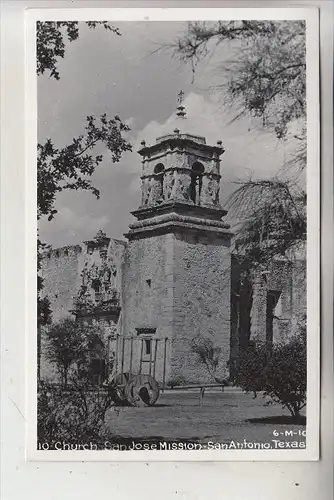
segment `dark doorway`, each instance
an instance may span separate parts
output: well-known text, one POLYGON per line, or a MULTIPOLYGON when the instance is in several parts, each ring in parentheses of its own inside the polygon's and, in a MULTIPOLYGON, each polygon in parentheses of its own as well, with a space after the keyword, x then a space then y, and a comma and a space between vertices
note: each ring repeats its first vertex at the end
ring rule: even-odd
POLYGON ((275 315, 275 309, 278 303, 280 296, 281 292, 277 291, 268 291, 267 294, 266 317, 266 343, 269 348, 273 347, 272 346, 273 340, 273 322, 275 315))

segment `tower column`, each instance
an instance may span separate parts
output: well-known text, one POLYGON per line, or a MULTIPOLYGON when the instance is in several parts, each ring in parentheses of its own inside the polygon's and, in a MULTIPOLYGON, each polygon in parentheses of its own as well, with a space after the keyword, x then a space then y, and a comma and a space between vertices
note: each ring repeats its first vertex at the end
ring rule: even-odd
MULTIPOLYGON (((221 142, 213 146, 207 145, 204 137, 181 132, 177 128, 172 133, 157 138, 154 144, 148 146, 143 142, 139 153, 142 157, 142 204, 133 214, 137 220, 131 224, 127 235, 128 243, 125 256, 123 278, 123 297, 125 313, 123 326, 125 334, 130 336, 147 331, 158 343, 156 377, 160 383, 163 378, 163 367, 166 362, 166 380, 178 379, 190 382, 213 382, 226 377, 230 350, 230 278, 231 264, 230 249, 231 233, 228 225, 222 219, 227 213, 219 203, 220 164, 219 159, 224 151, 221 142), (196 346, 209 344, 220 353, 219 363, 210 374, 198 356, 196 346), (165 354, 160 350, 163 343, 167 348, 165 354)), ((177 114, 181 123, 186 124, 186 113, 181 94, 177 114)))

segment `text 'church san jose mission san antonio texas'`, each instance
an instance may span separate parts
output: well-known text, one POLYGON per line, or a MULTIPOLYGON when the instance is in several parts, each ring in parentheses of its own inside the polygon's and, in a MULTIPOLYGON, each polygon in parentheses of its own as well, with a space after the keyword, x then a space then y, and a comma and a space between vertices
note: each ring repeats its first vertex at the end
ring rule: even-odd
MULTIPOLYGON (((219 190, 221 177, 220 164, 224 149, 220 141, 214 146, 208 145, 204 137, 189 134, 176 128, 172 133, 157 138, 154 144, 148 145, 143 141, 139 154, 142 158, 141 201, 139 208, 132 213, 136 219, 125 235, 126 241, 109 238, 104 235, 78 245, 54 249, 46 253, 42 261, 43 291, 50 301, 54 321, 73 314, 78 320, 99 323, 104 333, 105 342, 111 355, 117 350, 122 350, 122 364, 116 370, 149 373, 154 365, 154 377, 161 383, 174 379, 182 379, 188 382, 208 381, 209 375, 191 347, 194 341, 210 340, 213 346, 221 349, 218 371, 226 377, 237 361, 240 350, 253 335, 270 342, 294 331, 297 319, 306 308, 306 291, 305 258, 273 260, 269 267, 254 277, 250 293, 246 286, 241 287, 239 258, 232 250, 233 235, 228 224, 221 219, 228 214, 220 204, 219 190), (131 337, 141 342, 128 342, 131 337)), ((42 340, 41 378, 48 377, 54 372, 44 358, 42 340)), ((184 118, 185 111, 181 101, 177 111, 183 129, 187 122, 184 118)))

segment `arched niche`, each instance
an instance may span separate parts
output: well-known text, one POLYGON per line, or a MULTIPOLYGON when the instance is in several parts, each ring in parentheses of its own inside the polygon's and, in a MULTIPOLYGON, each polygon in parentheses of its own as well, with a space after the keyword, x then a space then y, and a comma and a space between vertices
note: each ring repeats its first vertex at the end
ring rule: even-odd
POLYGON ((190 177, 191 175, 190 190, 190 198, 193 202, 194 203, 200 205, 202 185, 202 182, 204 170, 204 166, 199 162, 196 162, 192 165, 190 177))
POLYGON ((163 164, 162 163, 158 163, 154 168, 154 178, 153 201, 156 202, 162 201, 163 197, 163 190, 164 178, 165 168, 163 164))

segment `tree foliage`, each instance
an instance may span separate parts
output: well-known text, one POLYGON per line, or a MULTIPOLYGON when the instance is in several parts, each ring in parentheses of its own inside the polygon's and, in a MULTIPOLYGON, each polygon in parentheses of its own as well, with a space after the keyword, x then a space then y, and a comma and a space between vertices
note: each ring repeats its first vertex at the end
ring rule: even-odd
POLYGON ((284 138, 291 123, 301 121, 302 129, 299 139, 305 140, 306 93, 305 26, 304 21, 219 21, 215 23, 189 22, 187 32, 174 43, 174 54, 184 62, 190 62, 194 72, 198 62, 206 58, 220 46, 225 45, 232 54, 222 65, 222 81, 221 86, 224 91, 223 98, 225 102, 229 102, 239 110, 239 116, 246 113, 261 118, 263 126, 273 128, 278 138, 284 138))
POLYGON ((101 392, 97 389, 93 390, 84 381, 71 377, 71 387, 65 388, 44 382, 39 384, 38 391, 38 404, 37 435, 38 443, 42 446, 46 444, 50 450, 55 449, 56 443, 60 446, 64 443, 74 446, 73 450, 80 445, 92 444, 94 449, 104 449, 106 442, 111 439, 111 432, 105 421, 107 412, 113 405, 112 397, 105 391, 101 392))
POLYGON ((54 363, 62 379, 60 384, 40 382, 38 388, 38 442, 43 443, 48 443, 49 449, 53 449, 56 442, 64 442, 74 445, 84 444, 92 442, 99 450, 105 441, 111 438, 110 430, 105 423, 106 412, 110 409, 113 403, 113 393, 100 388, 102 380, 96 380, 96 374, 92 368, 92 361, 97 359, 107 366, 108 360, 107 349, 104 343, 100 328, 79 323, 71 318, 66 318, 44 329, 46 337, 45 355, 50 362, 54 363))
MULTIPOLYGON (((38 76, 48 71, 52 78, 59 80, 60 77, 57 65, 59 58, 65 58, 66 41, 73 42, 79 38, 79 23, 72 21, 48 21, 44 22, 38 21, 36 28, 37 71, 38 76)), ((114 27, 108 21, 89 21, 85 24, 90 28, 95 28, 99 26, 114 33, 119 36, 121 35, 119 29, 114 27)))
MULTIPOLYGON (((113 163, 118 162, 125 151, 131 151, 131 146, 124 134, 129 130, 128 126, 122 122, 119 116, 109 119, 105 113, 98 118, 91 115, 86 117, 86 124, 82 134, 72 139, 70 143, 60 148, 56 147, 50 137, 43 144, 39 143, 37 147, 38 151, 37 166, 38 208, 37 212, 38 220, 45 216, 51 221, 56 213, 55 203, 57 194, 65 190, 83 190, 90 191, 98 198, 100 193, 92 184, 91 179, 96 167, 101 164, 105 156, 105 152, 109 153, 113 163), (100 154, 97 149, 103 150, 100 154)), ((37 74, 41 75, 48 71, 51 78, 59 79, 58 61, 65 56, 66 42, 71 42, 78 39, 80 33, 78 22, 51 22, 37 22, 37 74)), ((40 274, 42 255, 46 245, 38 238, 37 244, 38 288, 38 325, 42 326, 50 323, 51 319, 50 303, 47 297, 42 297, 43 279, 40 274)), ((119 36, 119 30, 106 21, 90 21, 85 24, 91 29, 100 26, 119 36)))
POLYGON ((118 116, 108 120, 107 116, 103 113, 98 122, 94 116, 87 116, 86 121, 86 126, 83 134, 73 139, 71 143, 60 149, 55 147, 51 139, 47 139, 44 144, 38 144, 37 176, 38 192, 38 217, 47 216, 50 221, 57 212, 54 206, 56 195, 65 190, 90 190, 95 196, 99 197, 99 192, 92 184, 90 179, 96 168, 103 160, 103 154, 97 154, 95 148, 99 145, 105 146, 111 156, 112 162, 118 162, 123 152, 131 150, 131 146, 123 136, 124 132, 128 131, 129 127, 123 123, 118 116))
POLYGON ((98 347, 98 354, 106 363, 106 349, 103 342, 101 333, 99 329, 90 325, 86 326, 70 318, 66 318, 51 325, 45 332, 47 340, 45 352, 48 360, 56 365, 58 371, 62 378, 62 382, 66 386, 68 382, 68 376, 72 367, 75 371, 77 379, 84 379, 88 381, 92 379, 90 372, 90 357, 98 347))
POLYGON ((263 395, 269 399, 267 404, 276 403, 280 404, 283 408, 287 408, 293 417, 298 418, 300 415, 300 411, 306 406, 306 376, 307 366, 306 343, 306 332, 304 328, 297 334, 293 336, 286 342, 281 341, 274 344, 269 351, 267 344, 256 341, 251 341, 248 346, 242 353, 239 362, 239 368, 234 383, 242 388, 247 392, 252 392, 256 395, 258 391, 263 391, 263 395))
MULTIPOLYGON (((185 33, 173 45, 174 55, 182 61, 191 64, 194 73, 200 61, 208 60, 214 51, 218 61, 221 53, 221 81, 218 86, 223 90, 223 102, 228 104, 236 110, 236 119, 246 114, 260 119, 263 126, 274 131, 279 139, 284 140, 290 130, 296 139, 294 151, 285 167, 297 166, 299 174, 306 164, 306 74, 305 25, 304 21, 218 21, 216 22, 190 22, 185 33)), ((237 233, 237 249, 248 262, 255 266, 276 257, 288 256, 290 252, 306 240, 306 193, 294 183, 291 168, 286 181, 275 177, 269 180, 257 179, 247 179, 239 183, 227 202, 230 217, 242 222, 235 228, 237 233)))
POLYGON ((307 235, 306 210, 306 193, 301 189, 286 182, 275 180, 262 180, 254 181, 250 180, 242 183, 233 193, 228 201, 230 212, 241 221, 238 228, 236 243, 236 249, 251 262, 255 265, 271 262, 273 258, 291 258, 292 253, 305 243, 307 235))

